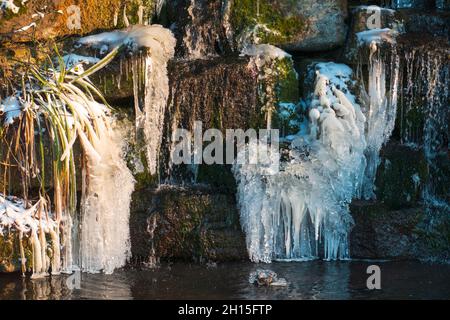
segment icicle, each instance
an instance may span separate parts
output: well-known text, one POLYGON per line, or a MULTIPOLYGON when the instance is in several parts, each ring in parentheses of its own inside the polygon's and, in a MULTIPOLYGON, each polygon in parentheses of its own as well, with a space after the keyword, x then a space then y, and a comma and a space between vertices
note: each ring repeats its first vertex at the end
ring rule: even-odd
MULTIPOLYGON (((372 199, 376 196, 373 191, 377 169, 380 163, 379 153, 382 147, 389 139, 394 128, 397 111, 397 97, 399 74, 399 59, 395 50, 395 44, 388 46, 392 52, 383 54, 382 48, 376 41, 372 41, 369 45, 369 62, 368 92, 362 93, 369 97, 369 102, 367 116, 367 128, 366 132, 367 146, 366 152, 367 162, 367 168, 365 174, 365 179, 362 192, 363 197, 367 199, 372 199), (391 56, 392 61, 387 61, 386 56, 391 56), (390 82, 387 81, 387 72, 390 78, 390 82)), ((363 85, 362 90, 366 88, 363 85)))

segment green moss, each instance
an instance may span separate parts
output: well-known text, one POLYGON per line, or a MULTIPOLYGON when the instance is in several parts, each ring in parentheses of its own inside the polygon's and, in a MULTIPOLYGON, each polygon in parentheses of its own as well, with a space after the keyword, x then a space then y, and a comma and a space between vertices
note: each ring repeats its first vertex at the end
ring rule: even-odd
POLYGON ((297 103, 299 100, 299 83, 297 74, 294 68, 292 59, 285 58, 277 61, 276 65, 277 75, 277 89, 276 87, 277 95, 277 100, 281 102, 292 102, 297 103))
MULTIPOLYGON (((231 22, 237 34, 242 34, 251 30, 257 25, 263 25, 267 28, 259 28, 256 35, 261 41, 261 43, 285 43, 292 40, 305 29, 306 25, 305 19, 297 15, 286 15, 281 12, 281 8, 277 2, 266 0, 259 0, 259 16, 258 11, 257 2, 253 0, 234 0, 231 9, 231 22)), ((293 7, 295 4, 295 0, 289 0, 293 7)))
POLYGON ((142 6, 144 7, 143 21, 148 21, 151 17, 152 19, 154 4, 154 0, 136 0, 129 3, 128 2, 127 9, 127 16, 130 23, 131 24, 138 24, 139 22, 139 7, 142 6))

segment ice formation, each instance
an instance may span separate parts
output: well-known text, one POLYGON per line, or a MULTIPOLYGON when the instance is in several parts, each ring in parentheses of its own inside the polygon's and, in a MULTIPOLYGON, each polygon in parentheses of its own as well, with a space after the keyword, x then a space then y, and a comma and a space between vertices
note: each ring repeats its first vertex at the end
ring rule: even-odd
MULTIPOLYGON (((360 51, 369 50, 368 67, 368 78, 367 85, 361 86, 362 91, 361 95, 364 96, 367 103, 366 110, 367 119, 366 134, 367 148, 365 152, 367 160, 367 166, 363 185, 362 196, 367 199, 372 199, 376 196, 373 191, 377 168, 380 163, 379 153, 382 147, 389 139, 394 129, 397 110, 398 91, 399 81, 399 58, 395 50, 395 41, 389 38, 374 36, 366 36, 369 31, 365 31, 357 34, 359 39, 365 39, 361 44, 360 51)), ((360 57, 360 68, 367 62, 360 57)), ((364 79, 360 75, 360 81, 364 83, 364 79)))
POLYGON ((132 26, 124 30, 108 32, 86 37, 79 40, 80 44, 88 45, 106 52, 116 47, 125 45, 135 51, 142 49, 140 53, 135 53, 132 58, 132 69, 137 129, 143 129, 145 139, 148 169, 151 174, 156 174, 158 165, 158 157, 162 138, 163 122, 169 91, 167 71, 167 63, 173 57, 176 41, 171 31, 159 25, 149 25, 145 26, 132 26))
MULTIPOLYGON (((328 260, 349 258, 348 233, 353 222, 349 212, 348 205, 360 187, 365 165, 364 149, 365 143, 363 128, 365 119, 355 98, 350 92, 347 80, 351 79, 351 69, 344 65, 329 63, 321 63, 316 66, 315 87, 309 108, 309 120, 307 126, 307 132, 293 137, 289 149, 289 160, 281 162, 281 172, 269 174, 258 165, 252 164, 234 165, 233 169, 238 183, 238 200, 240 207, 241 223, 246 234, 247 247, 251 261, 258 262, 270 262, 274 260, 305 260, 321 257, 328 260)), ((245 148, 239 152, 247 152, 245 148)))
POLYGON ((51 212, 48 209, 46 200, 42 198, 32 206, 25 204, 23 200, 15 197, 6 197, 0 193, 0 236, 2 236, 7 232, 13 231, 19 233, 19 242, 22 270, 23 274, 26 270, 26 259, 24 249, 23 240, 27 237, 32 249, 31 264, 33 272, 32 278, 38 278, 47 275, 50 268, 53 274, 58 274, 61 268, 60 263, 60 245, 58 225, 51 212), (50 243, 47 238, 51 239, 50 243))
MULTIPOLYGON (((129 219, 130 211, 131 195, 134 188, 134 179, 123 158, 122 148, 124 143, 124 133, 118 128, 105 128, 100 129, 101 133, 93 147, 96 153, 88 154, 84 169, 82 208, 80 261, 82 270, 88 272, 100 272, 111 273, 117 268, 124 266, 130 256, 129 219)), ((109 122, 114 123, 114 119, 110 117, 109 122)), ((82 138, 82 143, 86 140, 82 138)))

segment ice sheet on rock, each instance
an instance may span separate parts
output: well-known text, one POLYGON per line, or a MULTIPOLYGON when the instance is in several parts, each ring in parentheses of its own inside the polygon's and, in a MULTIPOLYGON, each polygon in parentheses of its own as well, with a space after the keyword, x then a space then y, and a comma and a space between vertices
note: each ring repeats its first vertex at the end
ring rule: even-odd
MULTIPOLYGON (((395 50, 395 45, 388 47, 392 52, 387 55, 381 54, 384 47, 372 42, 369 49, 368 73, 369 73, 367 85, 361 87, 362 91, 362 95, 366 96, 368 100, 366 133, 367 147, 366 151, 367 165, 362 193, 364 198, 369 199, 375 198, 374 190, 374 186, 377 169, 380 163, 380 158, 379 154, 382 147, 389 139, 394 129, 397 110, 398 91, 399 79, 399 58, 395 50)), ((365 63, 365 61, 360 61, 360 63, 365 63)), ((365 80, 361 79, 362 83, 365 80)))
POLYGON ((358 42, 359 45, 369 45, 373 43, 378 44, 380 44, 385 41, 390 43, 394 43, 395 42, 395 38, 398 33, 397 31, 389 28, 380 29, 376 28, 377 29, 372 29, 356 33, 358 42))
POLYGON ((111 31, 84 37, 78 40, 79 44, 93 47, 94 48, 99 49, 105 52, 119 46, 125 45, 134 50, 141 48, 150 48, 152 51, 152 56, 157 57, 173 56, 174 52, 174 38, 171 31, 159 25, 153 24, 155 25, 134 25, 122 30, 111 31))

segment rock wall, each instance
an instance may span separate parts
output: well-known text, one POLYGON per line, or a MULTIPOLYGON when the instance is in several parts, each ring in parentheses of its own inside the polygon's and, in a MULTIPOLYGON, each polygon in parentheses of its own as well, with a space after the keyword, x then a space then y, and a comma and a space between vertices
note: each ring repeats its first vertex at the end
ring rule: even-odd
MULTIPOLYGON (((159 259, 180 259, 206 262, 246 259, 245 238, 240 229, 238 210, 234 196, 236 185, 228 165, 199 166, 194 173, 186 168, 176 169, 167 167, 171 133, 174 126, 192 130, 194 120, 203 121, 204 129, 257 128, 265 126, 261 100, 263 94, 258 86, 259 71, 248 56, 238 56, 244 46, 257 43, 276 45, 290 52, 295 63, 298 79, 290 63, 285 66, 287 77, 277 77, 276 101, 299 103, 298 95, 308 91, 306 67, 312 61, 334 61, 348 64, 357 70, 355 33, 366 30, 370 14, 365 7, 354 8, 359 5, 379 5, 402 6, 398 1, 348 1, 232 0, 168 0, 160 13, 155 13, 155 2, 150 0, 107 0, 101 1, 79 0, 35 0, 21 5, 19 0, 14 2, 17 9, 1 8, 0 16, 0 99, 11 91, 10 79, 17 73, 12 65, 13 61, 43 60, 55 41, 64 53, 73 52, 77 36, 126 27, 130 24, 152 20, 171 28, 177 37, 176 58, 169 63, 170 96, 165 117, 164 138, 160 174, 156 177, 134 168, 137 185, 133 198, 131 222, 133 261, 154 264, 159 259), (159 182, 172 183, 170 188, 156 188, 159 182)), ((421 145, 413 148, 403 142, 401 124, 397 123, 392 140, 383 148, 376 183, 376 202, 355 201, 351 208, 355 224, 351 237, 351 256, 363 258, 428 258, 427 253, 444 260, 448 258, 449 238, 449 222, 444 218, 431 222, 425 208, 423 195, 430 170, 421 145)), ((380 26, 408 32, 400 38, 399 48, 411 48, 448 58, 448 1, 416 1, 416 7, 394 12, 387 8, 381 10, 380 26)), ((133 121, 133 83, 127 58, 122 56, 92 78, 108 99, 120 112, 123 118, 133 121)), ((0 272, 17 270, 18 262, 10 249, 16 245, 0 237, 0 272)), ((438 194, 448 197, 449 157, 448 148, 444 146, 438 194)), ((130 167, 142 160, 139 152, 131 145, 128 151, 130 167)), ((419 117, 411 116, 420 127, 429 114, 424 113, 419 117)), ((22 186, 15 184, 10 193, 21 192, 22 186)), ((276 125, 282 127, 281 119, 276 125)))

